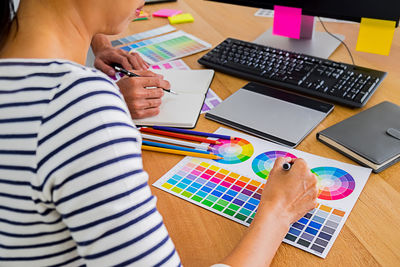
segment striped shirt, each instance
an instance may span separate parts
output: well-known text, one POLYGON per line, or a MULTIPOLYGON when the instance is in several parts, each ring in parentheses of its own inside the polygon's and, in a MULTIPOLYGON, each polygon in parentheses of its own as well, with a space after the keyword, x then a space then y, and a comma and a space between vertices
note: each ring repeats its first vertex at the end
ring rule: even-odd
POLYGON ((148 185, 148 177, 142 166, 140 134, 132 123, 125 102, 114 83, 98 71, 64 60, 20 59, 2 59, 0 63, 0 266, 67 266, 94 265, 98 266, 127 265, 150 266, 156 265, 177 266, 181 263, 156 207, 156 201, 148 185))

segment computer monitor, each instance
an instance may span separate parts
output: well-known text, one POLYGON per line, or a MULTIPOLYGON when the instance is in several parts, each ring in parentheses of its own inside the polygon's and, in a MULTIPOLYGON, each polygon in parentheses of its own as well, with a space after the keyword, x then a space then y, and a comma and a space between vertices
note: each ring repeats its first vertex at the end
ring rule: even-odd
MULTIPOLYGON (((400 0, 210 0, 224 3, 271 9, 276 5, 301 8, 302 10, 302 26, 300 39, 294 39, 272 34, 272 28, 268 30, 253 41, 256 43, 291 51, 323 58, 328 58, 340 44, 340 41, 334 38, 325 32, 314 31, 314 20, 310 20, 310 16, 326 17, 330 18, 360 22, 362 18, 371 18, 395 21, 397 27, 399 23, 400 13, 400 0)), ((335 34, 339 39, 344 40, 344 36, 339 34, 335 34)))

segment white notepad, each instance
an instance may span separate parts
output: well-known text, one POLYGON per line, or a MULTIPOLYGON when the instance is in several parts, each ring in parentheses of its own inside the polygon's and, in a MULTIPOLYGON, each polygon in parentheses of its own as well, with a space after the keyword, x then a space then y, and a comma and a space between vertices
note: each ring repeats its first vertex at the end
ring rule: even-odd
POLYGON ((160 107, 160 113, 153 117, 133 120, 136 125, 141 126, 168 126, 186 128, 191 128, 195 127, 197 121, 207 92, 213 78, 214 70, 151 70, 157 73, 162 74, 166 80, 170 82, 172 90, 178 93, 177 95, 165 92, 164 96, 162 98, 162 103, 160 107))

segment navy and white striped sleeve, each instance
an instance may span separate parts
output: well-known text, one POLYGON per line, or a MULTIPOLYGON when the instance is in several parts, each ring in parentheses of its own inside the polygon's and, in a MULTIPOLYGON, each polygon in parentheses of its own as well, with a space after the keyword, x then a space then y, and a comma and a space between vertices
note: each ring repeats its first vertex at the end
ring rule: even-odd
POLYGON ((77 245, 78 252, 88 265, 100 264, 102 266, 136 264, 142 266, 166 264, 172 266, 180 265, 179 258, 156 207, 156 200, 149 189, 147 173, 143 169, 141 154, 141 142, 139 132, 132 123, 127 109, 122 97, 115 86, 106 78, 94 75, 75 77, 56 92, 49 104, 39 130, 37 149, 37 176, 31 185, 35 193, 37 210, 55 209, 62 217, 77 245))

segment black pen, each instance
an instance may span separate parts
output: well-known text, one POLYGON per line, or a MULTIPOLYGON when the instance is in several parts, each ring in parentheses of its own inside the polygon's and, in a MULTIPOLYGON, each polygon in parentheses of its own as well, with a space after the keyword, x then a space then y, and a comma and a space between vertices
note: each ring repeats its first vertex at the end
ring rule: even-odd
POLYGON ((290 169, 292 165, 291 163, 285 162, 282 167, 284 171, 285 169, 286 171, 290 170, 290 169))
MULTIPOLYGON (((114 66, 114 69, 118 72, 122 73, 130 77, 141 77, 141 76, 137 74, 127 70, 123 68, 118 66, 114 66)), ((164 91, 177 95, 177 93, 175 91, 166 89, 164 88, 162 88, 164 91)))

